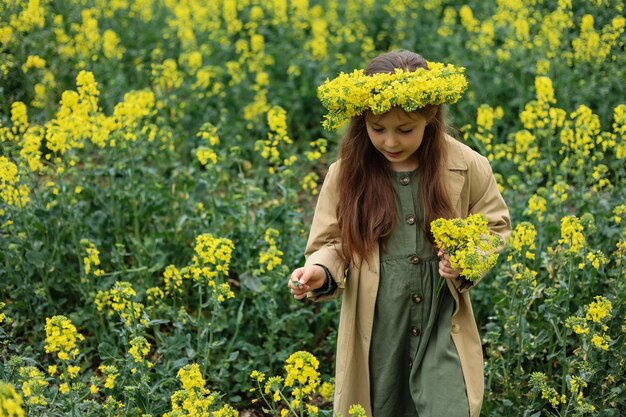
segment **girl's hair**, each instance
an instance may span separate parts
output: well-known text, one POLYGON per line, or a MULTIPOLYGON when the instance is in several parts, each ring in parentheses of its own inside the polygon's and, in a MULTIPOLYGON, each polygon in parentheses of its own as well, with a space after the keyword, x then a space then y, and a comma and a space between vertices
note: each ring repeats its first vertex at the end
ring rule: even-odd
MULTIPOLYGON (((341 161, 341 167, 339 175, 339 200, 337 208, 338 224, 341 230, 342 254, 346 261, 353 261, 355 255, 367 260, 372 246, 377 242, 384 246, 395 226, 397 205, 395 192, 392 185, 390 164, 382 154, 378 152, 371 142, 366 129, 366 120, 373 115, 369 113, 351 119, 347 131, 342 140, 339 157, 341 161)), ((424 217, 422 226, 430 242, 435 245, 429 226, 431 221, 441 217, 448 218, 454 217, 454 211, 444 184, 445 163, 446 159, 444 142, 447 128, 444 118, 443 108, 439 105, 425 107, 417 110, 429 120, 425 130, 423 140, 418 150, 419 184, 419 194, 423 209, 424 217)), ((419 68, 427 68, 427 63, 421 55, 408 51, 400 50, 384 54, 372 59, 364 72, 369 75, 377 73, 393 73, 397 67, 407 71, 413 71, 419 68)))

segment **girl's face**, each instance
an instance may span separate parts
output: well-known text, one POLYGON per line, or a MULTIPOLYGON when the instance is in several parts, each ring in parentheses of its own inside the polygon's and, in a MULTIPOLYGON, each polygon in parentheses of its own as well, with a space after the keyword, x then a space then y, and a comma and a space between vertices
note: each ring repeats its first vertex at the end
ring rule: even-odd
POLYGON ((425 116, 418 112, 407 113, 402 108, 393 108, 393 109, 381 115, 371 116, 366 118, 366 126, 369 137, 373 145, 390 163, 392 170, 397 171, 411 171, 417 168, 418 164, 417 152, 422 142, 426 125, 429 123, 425 116))

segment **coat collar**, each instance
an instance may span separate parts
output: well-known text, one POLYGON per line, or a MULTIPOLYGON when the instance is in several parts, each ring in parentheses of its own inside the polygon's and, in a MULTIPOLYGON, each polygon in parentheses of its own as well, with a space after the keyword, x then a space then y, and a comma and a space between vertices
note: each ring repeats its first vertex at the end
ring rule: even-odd
POLYGON ((462 146, 458 141, 450 137, 446 137, 448 146, 447 153, 446 167, 448 171, 447 173, 446 184, 451 203, 459 216, 461 215, 460 198, 465 182, 465 176, 463 171, 467 171, 468 166, 462 146))
POLYGON ((468 169, 468 165, 463 151, 462 146, 458 141, 451 137, 446 136, 447 150, 447 155, 446 166, 448 170, 464 171, 468 169))

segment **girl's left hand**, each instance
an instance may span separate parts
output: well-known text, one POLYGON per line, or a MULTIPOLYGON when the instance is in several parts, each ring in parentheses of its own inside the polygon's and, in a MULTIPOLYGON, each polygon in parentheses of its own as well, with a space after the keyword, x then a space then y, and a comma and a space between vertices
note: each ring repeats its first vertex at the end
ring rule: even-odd
POLYGON ((439 273, 443 278, 448 279, 453 279, 457 278, 460 274, 462 270, 460 269, 453 269, 450 263, 449 259, 449 255, 445 254, 443 251, 439 250, 438 253, 438 257, 440 258, 439 265, 439 273))

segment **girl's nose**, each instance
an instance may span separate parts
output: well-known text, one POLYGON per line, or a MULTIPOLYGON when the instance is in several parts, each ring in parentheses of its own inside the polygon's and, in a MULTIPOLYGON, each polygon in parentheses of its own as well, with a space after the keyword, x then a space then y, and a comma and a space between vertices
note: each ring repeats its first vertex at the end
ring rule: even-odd
POLYGON ((390 133, 385 136, 384 142, 387 147, 391 148, 397 145, 399 142, 395 136, 395 135, 390 133))

